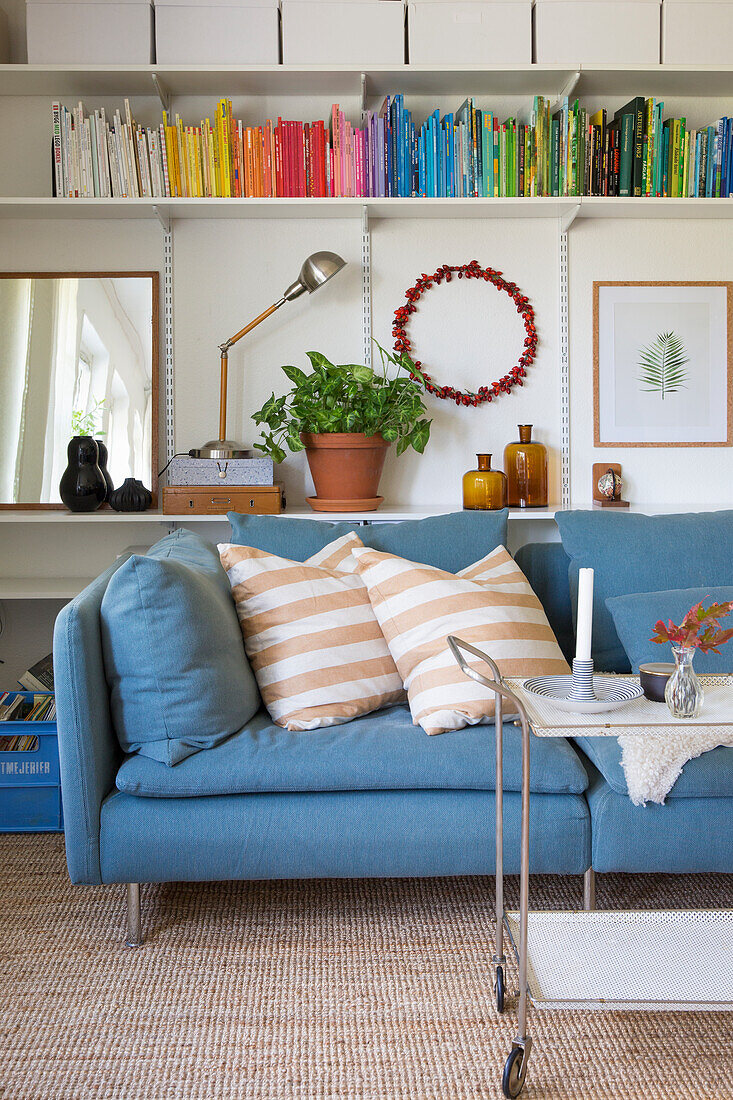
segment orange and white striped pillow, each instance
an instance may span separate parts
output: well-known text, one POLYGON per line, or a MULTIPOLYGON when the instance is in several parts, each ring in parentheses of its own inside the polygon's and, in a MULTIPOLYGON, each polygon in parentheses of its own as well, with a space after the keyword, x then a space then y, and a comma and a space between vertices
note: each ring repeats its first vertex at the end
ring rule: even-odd
MULTIPOLYGON (((369 548, 356 548, 352 551, 378 621, 407 691, 414 724, 420 724, 428 734, 437 734, 490 720, 494 713, 494 693, 463 675, 446 644, 447 635, 454 634, 492 656, 504 676, 522 677, 567 673, 569 669, 538 599, 507 550, 501 545, 481 560, 456 575, 369 548)), ((468 662, 486 675, 487 670, 479 660, 466 655, 468 662)))
POLYGON ((333 542, 303 564, 252 548, 230 544, 219 544, 220 558, 229 578, 248 657, 265 704, 274 722, 290 730, 309 730, 343 723, 380 708, 406 702, 403 685, 374 615, 365 586, 355 570, 350 550, 363 545, 356 534, 350 533, 333 542))

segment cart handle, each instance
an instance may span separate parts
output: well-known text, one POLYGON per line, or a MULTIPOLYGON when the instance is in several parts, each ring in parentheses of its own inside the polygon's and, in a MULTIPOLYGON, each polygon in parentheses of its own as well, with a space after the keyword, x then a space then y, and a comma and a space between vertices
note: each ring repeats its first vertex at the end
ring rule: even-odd
POLYGON ((523 724, 529 727, 530 722, 522 702, 506 685, 497 665, 490 656, 472 645, 454 636, 448 636, 446 640, 453 656, 463 673, 468 677, 479 683, 495 693, 509 700, 516 706, 518 714, 523 724), (494 675, 490 678, 486 677, 467 662, 461 650, 469 652, 488 665, 494 675))

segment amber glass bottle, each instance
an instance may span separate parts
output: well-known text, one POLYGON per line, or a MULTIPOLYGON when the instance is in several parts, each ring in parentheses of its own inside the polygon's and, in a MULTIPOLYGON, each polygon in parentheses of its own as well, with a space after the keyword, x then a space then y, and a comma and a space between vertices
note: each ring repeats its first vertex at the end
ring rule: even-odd
POLYGON ((463 508, 469 510, 494 510, 506 507, 507 501, 507 478, 503 472, 491 469, 491 454, 477 454, 478 469, 469 471, 463 476, 463 508))
POLYGON ((532 425, 518 425, 520 440, 507 444, 504 453, 504 462, 508 486, 508 506, 513 507, 546 507, 548 503, 548 474, 547 451, 544 445, 531 440, 532 425))

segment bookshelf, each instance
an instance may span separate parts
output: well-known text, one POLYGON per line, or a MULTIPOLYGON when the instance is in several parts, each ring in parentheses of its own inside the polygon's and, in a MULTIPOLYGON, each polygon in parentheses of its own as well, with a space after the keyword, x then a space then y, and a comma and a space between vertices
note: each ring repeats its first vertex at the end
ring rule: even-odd
MULTIPOLYGON (((237 108, 256 121, 278 108, 289 117, 326 117, 331 103, 340 100, 354 120, 364 106, 375 107, 384 95, 399 92, 438 104, 470 94, 491 106, 494 99, 523 112, 534 93, 558 100, 565 95, 618 107, 638 93, 667 100, 668 113, 680 114, 687 105, 699 121, 733 113, 733 66, 502 66, 489 69, 452 67, 134 66, 89 66, 0 64, 0 133, 6 150, 22 151, 23 156, 8 156, 1 175, 0 222, 18 257, 4 266, 27 269, 24 236, 31 238, 35 267, 49 266, 89 267, 74 257, 88 254, 72 242, 75 233, 97 244, 101 269, 106 256, 116 256, 114 267, 132 267, 140 233, 147 233, 157 250, 163 237, 162 267, 175 294, 184 275, 170 261, 170 232, 161 233, 156 217, 167 231, 177 223, 211 222, 212 235, 226 231, 220 220, 293 222, 286 232, 307 233, 307 221, 322 221, 314 247, 343 220, 352 223, 348 233, 362 235, 362 257, 368 272, 370 223, 381 222, 380 236, 399 232, 398 221, 487 221, 500 234, 502 220, 551 219, 561 240, 574 217, 582 225, 582 234, 600 233, 605 222, 620 222, 608 229, 629 241, 642 221, 678 222, 693 254, 693 234, 717 231, 715 226, 687 224, 720 221, 721 233, 731 233, 733 199, 529 198, 505 199, 397 199, 371 198, 299 199, 51 199, 49 166, 50 102, 132 98, 135 112, 158 120, 162 102, 194 118, 200 117, 200 100, 226 96, 239 101, 237 108), (56 225, 65 244, 54 252, 53 230, 56 225)), ((63 512, 0 511, 0 526, 12 546, 39 544, 26 565, 33 578, 17 577, 16 558, 5 550, 0 598, 7 601, 15 648, 28 650, 12 657, 24 666, 43 649, 54 601, 71 599, 88 581, 75 572, 98 572, 97 561, 123 549, 131 541, 153 541, 178 524, 213 534, 226 523, 225 517, 164 516, 160 511, 122 516, 106 512, 77 517, 63 512), (78 568, 78 554, 86 543, 93 544, 95 560, 78 568), (47 537, 54 539, 54 576, 38 582, 48 572, 47 537), (24 600, 33 600, 34 613, 26 615, 24 600)), ((545 246, 546 278, 554 277, 567 302, 553 339, 559 352, 568 345, 567 310, 568 268, 581 263, 581 248, 568 251, 567 240, 548 258, 545 246)), ((509 515, 512 546, 555 535, 553 508, 509 515)), ((453 508, 412 506, 383 508, 376 514, 346 517, 357 522, 424 518, 453 508)), ((721 508, 726 505, 677 502, 673 505, 639 505, 633 510, 651 513, 721 508)), ((563 407, 562 454, 570 447, 569 414, 563 407)), ((172 335, 170 349, 162 347, 173 393, 172 335)), ((307 508, 294 507, 286 515, 318 518, 307 508)), ((559 377, 570 378, 567 360, 555 364, 559 377)), ((202 239, 204 226, 189 225, 184 232, 202 239)), ((560 455, 561 427, 553 422, 556 452, 560 455)), ((251 227, 252 239, 261 239, 269 227, 251 227)), ((371 308, 370 291, 363 288, 363 310, 371 308)), ((472 226, 463 236, 481 237, 481 226, 472 226)), ((432 233, 434 228, 412 227, 413 234, 432 233)), ((179 372, 178 386, 186 386, 185 371, 179 372)), ((693 494, 689 485, 681 493, 689 499, 693 494)), ((578 410, 587 394, 574 399, 578 410)), ((186 255, 181 224, 181 255, 186 255)), ((724 495, 725 476, 717 482, 724 495)), ((517 233, 533 232, 530 224, 517 233)))
POLYGON ((302 198, 251 199, 245 198, 145 199, 64 199, 11 197, 0 199, 0 219, 92 220, 154 219, 159 215, 163 220, 236 219, 360 219, 363 212, 377 219, 410 219, 561 218, 576 215, 580 218, 650 219, 733 219, 733 197, 722 199, 603 198, 593 197, 563 198, 302 198))
POLYGON ((625 96, 637 89, 650 96, 727 97, 733 95, 733 67, 656 66, 550 66, 536 65, 481 68, 430 67, 416 66, 363 68, 346 67, 246 66, 196 66, 184 68, 168 66, 51 66, 3 63, 0 67, 0 96, 158 96, 153 76, 164 93, 172 97, 191 96, 285 96, 301 98, 316 96, 360 96, 379 97, 400 91, 407 95, 532 95, 625 96))

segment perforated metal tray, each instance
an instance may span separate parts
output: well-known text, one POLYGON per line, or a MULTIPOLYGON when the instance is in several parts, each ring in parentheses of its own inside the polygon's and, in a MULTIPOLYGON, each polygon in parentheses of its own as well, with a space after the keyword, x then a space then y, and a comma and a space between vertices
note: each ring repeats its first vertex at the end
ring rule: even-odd
MULTIPOLYGON (((733 910, 652 910, 648 911, 542 911, 528 913, 528 988, 533 1005, 541 1009, 698 1010, 733 1010, 733 910)), ((519 913, 506 913, 505 922, 516 953, 519 936, 519 913)))

